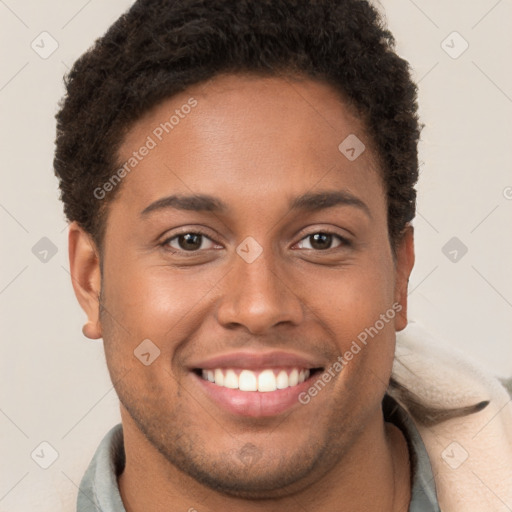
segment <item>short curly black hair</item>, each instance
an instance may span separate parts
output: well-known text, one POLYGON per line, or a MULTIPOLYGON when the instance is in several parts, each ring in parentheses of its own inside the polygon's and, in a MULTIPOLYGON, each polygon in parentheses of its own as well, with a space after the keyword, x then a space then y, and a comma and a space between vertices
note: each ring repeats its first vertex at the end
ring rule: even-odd
POLYGON ((364 0, 139 0, 78 60, 65 78, 66 92, 57 115, 57 130, 54 168, 59 181, 64 210, 69 221, 75 221, 90 234, 101 249, 109 204, 121 187, 115 187, 103 201, 96 198, 94 190, 108 181, 119 165, 118 150, 131 125, 153 106, 193 85, 209 79, 221 73, 255 73, 264 76, 301 76, 329 83, 361 119, 376 151, 387 195, 389 237, 393 247, 415 214, 416 192, 414 188, 418 177, 417 147, 421 130, 417 113, 417 87, 411 79, 408 62, 395 54, 395 41, 376 8, 364 0))

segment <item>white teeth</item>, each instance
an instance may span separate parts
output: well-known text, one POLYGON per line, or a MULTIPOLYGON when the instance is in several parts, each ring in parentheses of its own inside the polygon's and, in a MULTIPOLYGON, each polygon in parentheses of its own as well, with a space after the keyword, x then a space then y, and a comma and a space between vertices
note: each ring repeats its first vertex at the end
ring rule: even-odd
POLYGON ((258 391, 263 392, 268 392, 276 390, 276 378, 273 371, 271 369, 267 369, 260 373, 258 377, 258 391))
POLYGON ((238 389, 239 380, 234 370, 228 369, 224 378, 223 386, 226 387, 233 389, 238 389))
POLYGON ((245 391, 271 392, 280 389, 285 389, 289 387, 295 386, 305 381, 310 375, 310 370, 293 368, 291 371, 281 370, 277 373, 272 369, 266 369, 260 372, 255 372, 245 369, 241 371, 239 375, 232 369, 227 369, 223 370, 219 368, 212 370, 202 370, 202 378, 220 386, 245 391))
POLYGON ((238 386, 240 390, 245 391, 258 391, 258 384, 256 376, 252 371, 247 370, 243 370, 239 376, 239 384, 238 386))
POLYGON ((222 386, 224 385, 224 376, 221 369, 215 369, 214 374, 214 382, 219 385, 222 386))
POLYGON ((288 375, 285 370, 281 370, 278 375, 276 381, 276 385, 277 389, 284 389, 288 387, 289 387, 289 382, 288 375))
POLYGON ((289 386, 294 386, 298 384, 298 375, 299 377, 298 371, 297 369, 293 369, 289 376, 289 386))

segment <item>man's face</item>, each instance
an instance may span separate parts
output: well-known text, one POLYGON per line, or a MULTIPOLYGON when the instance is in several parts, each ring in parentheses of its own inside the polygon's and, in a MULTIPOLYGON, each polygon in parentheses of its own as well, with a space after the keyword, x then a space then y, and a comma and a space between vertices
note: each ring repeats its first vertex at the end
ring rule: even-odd
MULTIPOLYGON (((122 405, 124 429, 138 429, 169 462, 206 485, 241 497, 270 496, 274 490, 315 481, 346 457, 347 462, 382 420, 380 406, 388 382, 394 354, 395 331, 405 326, 404 314, 391 314, 398 300, 405 309, 405 282, 410 268, 401 273, 401 249, 395 265, 388 237, 385 190, 361 122, 351 115, 332 88, 316 81, 293 82, 275 78, 224 76, 190 89, 158 105, 131 128, 120 150, 119 159, 122 164, 143 146, 156 144, 125 177, 119 195, 110 206, 103 256, 101 328, 109 370, 122 405), (226 374, 231 367, 237 377, 245 368, 245 384, 265 370, 289 375, 293 369, 331 368, 331 380, 313 396, 307 392, 323 375, 315 372, 304 383, 274 391, 237 391, 202 379, 200 371, 206 367, 226 374), (174 201, 160 201, 170 196, 212 195, 223 208, 199 210, 182 208, 174 201), (290 205, 297 197, 320 193, 341 194, 342 200, 306 207, 290 205), (250 359, 210 362, 214 358, 242 352, 244 356, 267 354, 278 351, 305 361, 275 358, 261 362, 250 359), (366 145, 366 150, 352 161, 337 148, 352 133, 366 145), (332 365, 351 348, 357 353, 337 372, 332 365), (170 132, 157 128, 179 110, 170 132), (372 326, 366 345, 357 341, 361 333, 372 326), (192 96, 198 103, 189 109, 183 107, 192 96)), ((281 386, 295 383, 281 377, 281 386)))

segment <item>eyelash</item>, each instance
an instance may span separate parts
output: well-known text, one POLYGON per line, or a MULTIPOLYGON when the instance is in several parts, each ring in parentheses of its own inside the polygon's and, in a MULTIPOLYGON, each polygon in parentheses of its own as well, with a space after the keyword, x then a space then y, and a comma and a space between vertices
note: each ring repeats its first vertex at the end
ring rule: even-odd
MULTIPOLYGON (((199 235, 215 243, 209 236, 208 234, 200 230, 193 231, 185 231, 181 233, 178 233, 164 240, 160 245, 166 250, 174 254, 182 253, 188 256, 193 256, 203 251, 200 249, 192 251, 187 251, 180 249, 170 248, 169 246, 170 242, 184 235, 190 234, 199 235)), ((316 234, 330 235, 340 240, 340 245, 326 249, 305 249, 308 250, 320 253, 327 253, 333 250, 351 246, 351 242, 346 238, 332 231, 326 230, 318 230, 309 233, 303 236, 298 243, 316 234)))

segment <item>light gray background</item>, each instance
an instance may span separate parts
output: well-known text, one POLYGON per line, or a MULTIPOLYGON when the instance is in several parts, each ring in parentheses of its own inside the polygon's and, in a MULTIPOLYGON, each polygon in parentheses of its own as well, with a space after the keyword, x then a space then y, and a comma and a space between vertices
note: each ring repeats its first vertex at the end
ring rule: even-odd
MULTIPOLYGON (((101 438, 119 419, 117 400, 105 367, 101 342, 87 341, 80 332, 85 318, 73 295, 68 271, 66 223, 63 216, 52 166, 56 105, 63 93, 62 76, 77 58, 132 3, 127 0, 81 0, 55 1, 0 0, 0 24, 2 65, 0 70, 1 158, 0 220, 2 243, 0 274, 0 311, 2 326, 0 380, 0 433, 1 439, 0 512, 73 510, 78 483, 101 438), (31 250, 43 236, 56 245, 57 253, 43 263, 31 250), (31 47, 33 40, 41 52, 52 48, 41 33, 46 30, 58 43, 58 49, 44 60, 31 47), (49 463, 50 449, 38 447, 45 440, 58 452, 58 459, 45 471, 31 457, 49 463)), ((512 75, 510 61, 512 50, 512 1, 383 0, 381 7, 397 40, 398 53, 411 63, 419 89, 420 114, 425 126, 420 147, 421 170, 416 231, 417 263, 410 282, 411 317, 426 326, 434 335, 460 348, 498 375, 512 376, 512 151, 512 75), (452 237, 457 237, 469 250, 454 263, 441 250, 452 237), (443 46, 453 53, 461 49, 463 42, 451 33, 456 30, 470 45, 457 59, 448 55, 443 46)))

